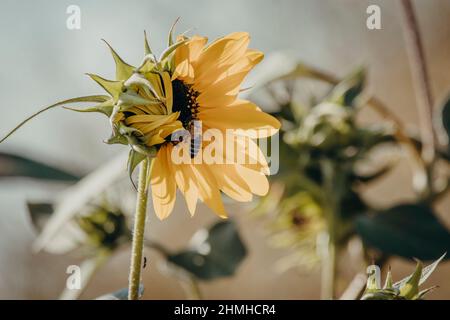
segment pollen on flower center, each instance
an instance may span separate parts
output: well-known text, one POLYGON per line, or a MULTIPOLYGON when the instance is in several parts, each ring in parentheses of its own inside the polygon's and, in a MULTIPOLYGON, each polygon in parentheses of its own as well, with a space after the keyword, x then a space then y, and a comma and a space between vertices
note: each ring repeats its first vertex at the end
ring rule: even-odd
POLYGON ((199 94, 199 93, 186 84, 180 80, 172 80, 173 96, 173 112, 181 112, 178 120, 182 122, 184 128, 189 130, 191 126, 191 121, 197 119, 198 108, 198 104, 196 100, 199 94))

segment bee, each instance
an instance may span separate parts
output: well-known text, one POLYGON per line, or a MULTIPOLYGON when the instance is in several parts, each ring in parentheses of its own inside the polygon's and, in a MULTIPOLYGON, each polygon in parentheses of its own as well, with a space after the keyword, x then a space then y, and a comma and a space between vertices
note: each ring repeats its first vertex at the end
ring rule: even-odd
POLYGON ((192 121, 192 125, 190 127, 190 153, 191 159, 195 157, 197 155, 201 148, 202 138, 202 132, 201 123, 198 121, 192 121))

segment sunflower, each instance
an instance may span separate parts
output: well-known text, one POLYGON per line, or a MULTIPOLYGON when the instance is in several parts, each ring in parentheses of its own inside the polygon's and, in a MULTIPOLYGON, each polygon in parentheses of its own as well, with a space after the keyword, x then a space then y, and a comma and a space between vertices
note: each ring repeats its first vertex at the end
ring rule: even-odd
POLYGON ((140 66, 134 67, 124 62, 110 46, 111 51, 116 63, 116 80, 111 81, 90 73, 91 78, 100 84, 110 95, 95 107, 79 111, 95 111, 105 113, 110 119, 114 133, 107 142, 127 144, 132 147, 130 155, 131 171, 144 157, 152 157, 149 175, 153 203, 156 215, 161 219, 168 217, 174 206, 177 188, 184 195, 189 212, 193 215, 199 199, 221 217, 227 217, 221 197, 221 192, 238 201, 251 201, 253 194, 263 195, 268 192, 269 185, 266 177, 269 173, 268 165, 254 138, 267 138, 276 133, 280 126, 278 120, 262 111, 252 102, 238 98, 242 82, 251 69, 263 59, 263 53, 248 48, 250 37, 246 32, 232 33, 209 44, 207 38, 199 36, 178 36, 174 42, 170 32, 168 48, 157 59, 151 50, 145 36, 145 56, 140 66), (220 145, 209 155, 217 161, 207 161, 201 151, 211 146, 213 142, 203 139, 197 144, 194 138, 196 129, 200 136, 214 130, 233 142, 232 157, 228 146, 220 145), (190 161, 176 162, 173 157, 188 145, 190 161), (189 132, 191 138, 185 139, 183 132, 189 132))
MULTIPOLYGON (((203 131, 212 128, 220 130, 225 134, 226 129, 257 129, 267 129, 268 134, 274 134, 279 127, 278 120, 262 112, 251 102, 237 98, 242 81, 247 74, 264 56, 261 52, 248 49, 249 37, 247 33, 240 32, 231 34, 206 46, 207 38, 194 36, 174 52, 174 71, 171 77, 173 91, 173 112, 179 112, 178 119, 186 130, 192 131, 192 119, 201 121, 203 131)), ((157 215, 161 218, 167 217, 173 209, 177 186, 184 194, 190 214, 194 214, 198 198, 202 201, 221 217, 226 216, 221 197, 220 190, 237 201, 251 201, 252 194, 263 195, 268 192, 268 183, 265 173, 269 172, 262 156, 256 164, 235 163, 227 164, 225 160, 216 164, 197 163, 194 159, 193 164, 175 164, 171 161, 172 149, 176 147, 173 143, 164 143, 158 151, 158 156, 154 159, 151 172, 151 185, 153 204, 157 215)), ((245 144, 238 144, 237 153, 243 153, 247 156, 253 157, 260 154, 250 154, 248 144, 254 143, 249 137, 245 144)))

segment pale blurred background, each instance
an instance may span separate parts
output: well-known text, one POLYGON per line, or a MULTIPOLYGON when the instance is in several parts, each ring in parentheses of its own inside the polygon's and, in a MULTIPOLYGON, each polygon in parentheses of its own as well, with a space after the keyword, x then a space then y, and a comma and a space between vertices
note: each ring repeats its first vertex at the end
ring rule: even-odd
MULTIPOLYGON (((69 97, 99 93, 99 88, 83 74, 91 72, 113 78, 114 65, 107 48, 99 39, 107 39, 123 58, 132 64, 139 63, 143 53, 143 30, 147 30, 154 51, 160 52, 164 47, 168 30, 175 19, 181 15, 178 31, 194 28, 193 32, 206 35, 211 39, 235 31, 248 31, 252 37, 251 46, 268 54, 280 50, 289 51, 300 59, 337 75, 343 75, 359 65, 367 65, 369 72, 369 90, 387 104, 407 125, 414 125, 417 120, 415 101, 400 22, 399 4, 392 0, 273 0, 221 1, 217 0, 165 1, 161 0, 99 1, 29 1, 3 0, 0 14, 1 64, 0 81, 1 95, 0 137, 24 118, 41 107, 69 97), (382 30, 366 29, 366 7, 371 4, 379 4, 382 10, 382 30), (66 25, 66 7, 76 3, 81 9, 81 30, 67 30, 66 25)), ((0 299, 55 299, 65 285, 66 266, 77 261, 74 257, 45 254, 31 255, 30 246, 35 236, 26 212, 25 200, 51 199, 61 185, 46 185, 25 180, 0 180, 0 299)), ((58 109, 47 113, 27 125, 0 147, 0 151, 11 151, 84 173, 91 171, 117 153, 122 147, 105 145, 101 141, 109 135, 108 123, 105 118, 58 109)), ((200 285, 207 299, 319 299, 319 271, 295 270, 281 274, 276 272, 274 262, 285 253, 268 247, 261 223, 245 214, 244 208, 232 204, 228 210, 237 220, 250 253, 235 277, 200 285)), ((435 100, 440 102, 450 89, 450 0, 415 1, 429 66, 435 100)), ((189 218, 183 201, 178 201, 175 211, 170 218, 161 223, 152 217, 147 226, 148 233, 174 249, 183 247, 194 231, 216 219, 203 205, 193 219, 189 218)), ((127 286, 129 251, 123 250, 97 274, 83 297, 90 298, 127 286)), ((395 169, 393 174, 377 183, 366 194, 367 199, 388 205, 402 199, 410 199, 413 195, 409 182, 410 173, 406 165, 395 169)), ((157 257, 147 253, 151 263, 144 271, 145 299, 183 299, 184 295, 177 281, 160 274, 153 260, 157 257)), ((450 299, 450 263, 443 263, 427 283, 441 285, 429 298, 450 299)), ((394 258, 391 262, 396 279, 412 271, 413 264, 394 258)), ((439 207, 440 216, 450 225, 450 200, 448 196, 439 207)), ((344 266, 345 274, 352 276, 352 266, 344 266)))

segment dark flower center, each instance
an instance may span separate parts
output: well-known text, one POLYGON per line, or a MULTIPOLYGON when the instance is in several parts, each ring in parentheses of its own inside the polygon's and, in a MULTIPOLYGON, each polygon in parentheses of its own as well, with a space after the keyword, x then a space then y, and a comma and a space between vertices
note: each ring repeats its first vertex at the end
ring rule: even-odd
MULTIPOLYGON (((198 92, 194 90, 191 86, 187 85, 180 80, 173 80, 172 85, 173 103, 172 112, 181 112, 178 120, 182 122, 183 127, 190 132, 190 154, 191 158, 194 158, 198 152, 201 144, 201 138, 195 131, 193 120, 197 120, 198 108, 199 106, 196 100, 199 94, 198 92)), ((183 136, 179 136, 178 142, 174 142, 171 136, 171 140, 173 144, 183 141, 183 136)))
POLYGON ((182 122, 184 128, 189 130, 191 126, 191 121, 197 119, 198 108, 198 104, 196 100, 199 94, 199 93, 184 83, 180 80, 172 80, 173 98, 173 103, 172 112, 180 112, 180 115, 178 119, 182 122))

